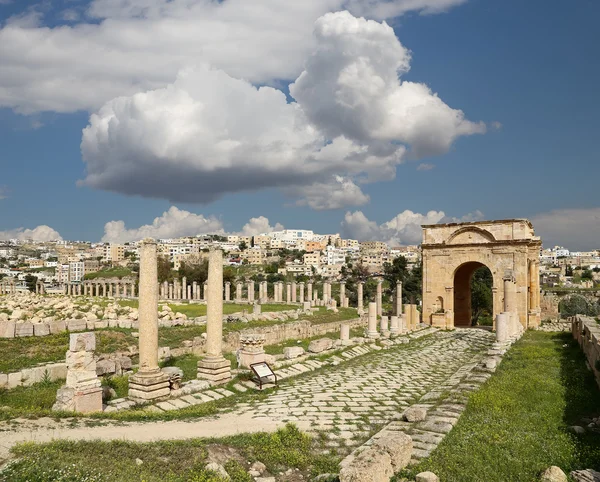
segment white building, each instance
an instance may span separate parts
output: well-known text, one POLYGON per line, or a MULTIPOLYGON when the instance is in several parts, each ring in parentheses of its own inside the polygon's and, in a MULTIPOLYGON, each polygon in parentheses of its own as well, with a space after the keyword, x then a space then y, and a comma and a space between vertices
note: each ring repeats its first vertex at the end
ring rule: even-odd
POLYGON ((346 257, 346 251, 342 249, 336 248, 331 245, 327 245, 325 252, 326 264, 331 265, 344 264, 346 257))

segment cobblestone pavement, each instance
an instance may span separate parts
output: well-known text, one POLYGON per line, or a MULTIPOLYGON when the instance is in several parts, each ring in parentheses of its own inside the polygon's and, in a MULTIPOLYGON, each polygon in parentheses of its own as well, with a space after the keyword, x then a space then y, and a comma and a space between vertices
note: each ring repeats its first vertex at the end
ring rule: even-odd
POLYGON ((299 422, 303 425, 309 424, 311 431, 327 438, 325 446, 351 448, 365 441, 376 428, 399 418, 406 407, 418 401, 425 402, 430 398, 439 398, 443 386, 451 387, 458 384, 483 357, 495 339, 492 333, 476 329, 466 329, 449 332, 441 331, 403 345, 398 345, 383 351, 373 352, 349 361, 338 367, 329 367, 296 380, 285 383, 277 392, 261 402, 239 404, 233 414, 253 417, 259 424, 261 420, 299 422))

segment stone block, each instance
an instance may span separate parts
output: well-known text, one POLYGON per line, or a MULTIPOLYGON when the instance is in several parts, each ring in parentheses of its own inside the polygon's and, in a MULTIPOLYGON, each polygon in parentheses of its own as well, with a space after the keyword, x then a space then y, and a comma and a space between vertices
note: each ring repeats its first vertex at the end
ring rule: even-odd
POLYGON ((439 482, 440 480, 439 478, 435 473, 427 471, 428 472, 422 472, 416 475, 415 481, 418 482, 439 482))
POLYGON ((78 333, 70 335, 70 341, 69 350, 73 352, 80 351, 94 351, 96 347, 96 341, 95 334, 90 332, 85 333, 78 333))
POLYGON ((118 320, 118 327, 120 328, 127 329, 131 329, 132 324, 131 320, 118 320))
POLYGON ((86 320, 82 319, 79 320, 75 319, 74 320, 70 320, 66 321, 66 324, 68 331, 72 332, 83 331, 87 329, 87 324, 86 320))
POLYGON ((63 320, 54 320, 56 321, 51 321, 48 323, 50 332, 50 334, 57 334, 66 331, 66 322, 63 320))
POLYGON ((401 432, 393 432, 376 439, 373 444, 373 448, 378 448, 384 451, 389 455, 394 473, 399 471, 408 465, 411 459, 413 448, 413 443, 411 437, 401 432))
POLYGON ((95 328, 95 321, 93 320, 86 320, 86 329, 89 330, 94 330, 95 328))
POLYGON ((425 420, 427 412, 426 408, 418 407, 410 407, 405 410, 403 417, 407 422, 416 422, 425 420))
POLYGON ((394 474, 389 454, 385 451, 378 449, 368 448, 355 457, 351 462, 343 466, 339 474, 339 478, 340 482, 388 482, 394 474))
POLYGON ((122 369, 125 370, 131 370, 132 368, 132 362, 130 358, 128 357, 123 356, 118 359, 118 361, 122 369))
POLYGON ((33 324, 29 322, 24 322, 22 323, 16 323, 15 326, 15 336, 18 337, 24 337, 33 336, 33 324))
POLYGON ((67 367, 66 363, 54 363, 45 366, 48 370, 49 374, 51 380, 54 381, 62 379, 66 379, 67 373, 67 367))
POLYGON ((551 466, 542 473, 540 478, 540 482, 567 482, 567 476, 559 467, 555 466, 551 466))
POLYGON ((305 351, 303 347, 297 346, 294 346, 290 347, 285 347, 283 352, 285 360, 286 359, 293 359, 304 355, 305 351))
POLYGON ((115 361, 104 359, 106 360, 101 360, 96 363, 96 375, 100 376, 108 374, 112 374, 116 372, 116 365, 115 361))
POLYGON ((9 373, 7 379, 8 377, 7 386, 8 384, 8 389, 11 389, 22 385, 22 375, 20 371, 18 372, 9 373))
POLYGON ((45 323, 39 323, 33 325, 34 335, 37 336, 45 336, 50 334, 50 329, 49 324, 45 323))
POLYGON ((329 338, 323 338, 311 341, 308 347, 308 351, 312 353, 320 353, 329 349, 333 347, 333 340, 329 338))
POLYGON ((102 320, 100 321, 95 321, 94 323, 94 327, 96 330, 99 329, 103 329, 108 328, 108 320, 102 320))
POLYGON ((95 387, 90 389, 78 390, 76 389, 74 393, 74 409, 76 412, 86 414, 86 413, 101 412, 102 410, 102 387, 95 387))
POLYGON ((14 338, 15 336, 15 322, 11 321, 3 321, 5 322, 0 322, 0 338, 14 338))
POLYGON ((3 389, 8 387, 8 374, 6 373, 0 373, 0 389, 3 389))

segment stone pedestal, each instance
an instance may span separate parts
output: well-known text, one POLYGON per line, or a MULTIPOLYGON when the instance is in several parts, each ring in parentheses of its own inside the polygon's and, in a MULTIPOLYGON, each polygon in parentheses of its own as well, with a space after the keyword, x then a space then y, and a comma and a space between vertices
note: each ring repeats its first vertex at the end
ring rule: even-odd
POLYGON ((350 344, 350 326, 347 324, 341 324, 340 329, 340 339, 343 345, 347 345, 350 344))
POLYGON ((56 403, 51 408, 56 411, 75 411, 79 413, 88 413, 102 411, 102 391, 100 379, 96 376, 96 363, 94 358, 95 340, 95 333, 75 333, 70 335, 70 345, 66 355, 67 373, 66 384, 57 391, 56 403))
POLYGON ((368 327, 367 336, 370 338, 379 338, 379 333, 377 330, 377 306, 375 302, 370 302, 368 306, 368 327))
POLYGON ((389 323, 389 321, 387 316, 381 316, 380 323, 380 327, 381 335, 386 338, 390 336, 389 323))
POLYGON ((376 298, 377 312, 377 316, 381 316, 382 314, 382 286, 383 280, 379 279, 377 281, 376 298))
POLYGON ((231 362, 223 357, 206 357, 199 361, 197 365, 198 369, 197 375, 199 379, 203 379, 208 381, 213 385, 223 384, 229 382, 231 379, 231 362))
POLYGON ((240 340, 241 348, 238 350, 237 355, 238 364, 240 368, 249 368, 251 364, 263 362, 266 360, 266 355, 264 349, 264 344, 266 340, 265 335, 251 334, 245 334, 240 336, 240 340))
POLYGON ((357 285, 357 308, 359 315, 363 313, 364 309, 363 304, 363 282, 359 282, 357 285))
POLYGON ((170 385, 168 375, 162 372, 157 368, 153 374, 148 372, 142 373, 139 372, 129 378, 129 386, 128 397, 143 400, 154 400, 158 398, 169 396, 170 392, 170 385))

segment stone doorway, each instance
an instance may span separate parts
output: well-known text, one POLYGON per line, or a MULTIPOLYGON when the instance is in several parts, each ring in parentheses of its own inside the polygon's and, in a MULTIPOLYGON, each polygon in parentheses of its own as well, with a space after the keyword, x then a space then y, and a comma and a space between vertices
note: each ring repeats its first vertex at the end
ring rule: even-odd
MULTIPOLYGON (((482 268, 487 270, 491 275, 491 271, 484 263, 473 261, 464 263, 457 268, 454 275, 454 284, 453 288, 454 296, 454 324, 458 327, 471 327, 473 319, 472 294, 472 283, 475 272, 482 268)), ((490 314, 496 311, 493 305, 493 295, 492 297, 492 304, 490 314)), ((492 281, 492 294, 493 292, 493 279, 492 281)))

